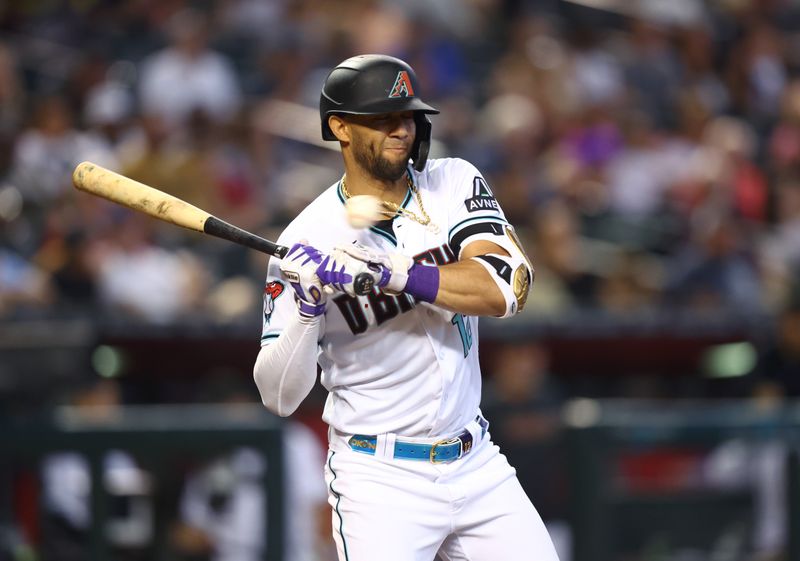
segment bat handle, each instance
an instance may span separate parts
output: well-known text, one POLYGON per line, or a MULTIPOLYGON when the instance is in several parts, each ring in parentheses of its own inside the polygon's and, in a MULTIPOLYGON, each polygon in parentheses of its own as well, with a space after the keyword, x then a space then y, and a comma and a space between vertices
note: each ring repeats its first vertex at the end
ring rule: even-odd
POLYGON ((289 250, 289 247, 280 245, 277 245, 274 250, 273 249, 272 255, 281 259, 285 258, 285 257, 289 250))
POLYGON ((367 295, 373 290, 374 286, 374 278, 368 273, 361 273, 356 276, 354 283, 354 290, 356 294, 361 295, 367 295))
MULTIPOLYGON (((359 273, 354 280, 354 292, 358 295, 367 295, 374 289, 374 278, 368 273, 359 273)), ((272 253, 275 257, 284 258, 290 249, 286 246, 278 245, 272 253)))

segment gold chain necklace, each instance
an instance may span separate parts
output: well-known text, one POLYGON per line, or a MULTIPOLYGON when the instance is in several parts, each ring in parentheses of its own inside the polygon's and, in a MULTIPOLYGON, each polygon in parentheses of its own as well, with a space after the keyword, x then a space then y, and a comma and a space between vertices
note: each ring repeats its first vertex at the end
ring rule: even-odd
MULTIPOLYGON (((431 220, 424 208, 419 190, 412 180, 409 174, 406 175, 408 187, 414 195, 422 217, 411 211, 401 207, 395 203, 388 201, 382 200, 381 203, 386 209, 383 213, 389 220, 397 216, 405 216, 429 229, 434 233, 438 233, 439 229, 436 225, 431 223, 431 220)), ((341 182, 342 186, 342 192, 347 200, 351 197, 346 185, 346 173, 342 178, 341 182)))

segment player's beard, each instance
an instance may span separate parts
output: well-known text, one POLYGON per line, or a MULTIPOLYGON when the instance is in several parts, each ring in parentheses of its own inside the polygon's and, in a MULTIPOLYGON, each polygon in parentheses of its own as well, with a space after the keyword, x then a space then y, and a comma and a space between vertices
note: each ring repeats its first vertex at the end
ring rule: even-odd
POLYGON ((405 157, 395 162, 388 160, 375 150, 375 146, 364 143, 359 136, 354 136, 353 141, 353 151, 354 157, 358 164, 371 175, 376 178, 383 181, 396 181, 402 177, 406 171, 407 165, 410 155, 410 147, 405 157))

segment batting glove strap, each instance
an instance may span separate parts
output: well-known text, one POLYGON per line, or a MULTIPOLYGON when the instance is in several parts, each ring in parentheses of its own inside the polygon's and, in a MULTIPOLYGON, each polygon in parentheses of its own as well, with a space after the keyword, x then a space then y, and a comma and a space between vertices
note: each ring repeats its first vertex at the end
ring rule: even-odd
POLYGON ((357 244, 336 247, 337 251, 344 253, 351 257, 368 265, 369 270, 377 273, 376 284, 385 292, 391 294, 399 294, 405 290, 408 280, 408 274, 414 263, 413 258, 397 253, 381 253, 357 244))
POLYGON ((385 288, 386 292, 395 293, 400 293, 406 290, 408 284, 410 271, 415 265, 413 259, 401 254, 394 253, 385 255, 386 261, 388 261, 388 268, 385 262, 381 264, 388 274, 385 282, 381 284, 381 288, 385 288))
POLYGON ((297 293, 295 295, 295 299, 300 315, 307 318, 317 317, 324 314, 326 309, 326 300, 324 296, 319 303, 314 303, 301 299, 297 293))

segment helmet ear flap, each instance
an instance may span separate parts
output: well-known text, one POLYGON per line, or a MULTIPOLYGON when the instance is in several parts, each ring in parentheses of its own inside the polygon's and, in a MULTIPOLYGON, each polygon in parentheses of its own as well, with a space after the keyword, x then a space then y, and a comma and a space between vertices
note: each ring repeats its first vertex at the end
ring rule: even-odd
POLYGON ((414 169, 421 172, 424 168, 426 163, 430 147, 430 143, 432 130, 432 125, 430 120, 427 115, 421 112, 415 112, 416 136, 411 152, 411 157, 414 169))
POLYGON ((328 122, 330 115, 326 114, 322 116, 321 125, 322 136, 323 140, 330 141, 334 141, 338 139, 333 133, 328 122))

